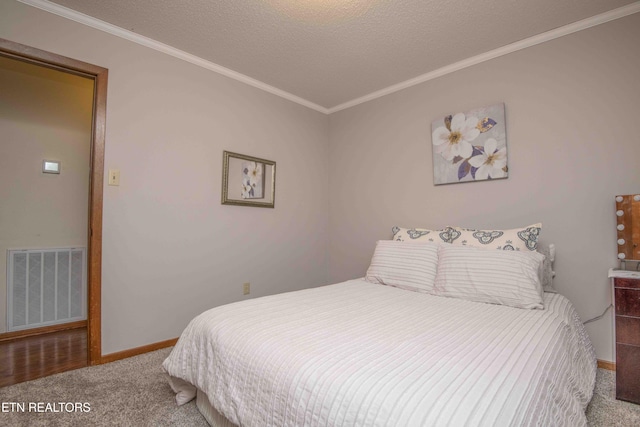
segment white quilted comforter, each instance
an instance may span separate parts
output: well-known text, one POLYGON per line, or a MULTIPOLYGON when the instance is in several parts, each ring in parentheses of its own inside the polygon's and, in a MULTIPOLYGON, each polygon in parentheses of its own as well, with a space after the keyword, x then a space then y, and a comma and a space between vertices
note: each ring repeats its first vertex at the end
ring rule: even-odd
POLYGON ((592 395, 595 380, 596 360, 592 345, 571 303, 560 294, 545 294, 545 310, 528 310, 441 297, 353 280, 344 283, 244 301, 211 309, 192 320, 163 365, 176 391, 184 384, 194 392, 193 384, 206 393, 211 404, 230 421, 241 426, 515 426, 586 426, 584 411, 592 395))

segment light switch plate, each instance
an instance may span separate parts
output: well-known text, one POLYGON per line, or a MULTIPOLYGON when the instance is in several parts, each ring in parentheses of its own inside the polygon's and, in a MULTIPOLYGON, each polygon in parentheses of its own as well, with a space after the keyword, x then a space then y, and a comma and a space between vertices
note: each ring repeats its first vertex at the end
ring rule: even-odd
POLYGON ((120 171, 117 169, 109 169, 108 180, 108 185, 115 186, 119 186, 120 184, 120 171))

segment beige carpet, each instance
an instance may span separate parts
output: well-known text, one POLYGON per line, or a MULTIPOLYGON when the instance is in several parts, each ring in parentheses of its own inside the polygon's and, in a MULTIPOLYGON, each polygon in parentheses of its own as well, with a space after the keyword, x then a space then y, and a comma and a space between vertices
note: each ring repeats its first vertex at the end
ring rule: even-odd
MULTIPOLYGON (((3 388, 0 388, 0 425, 5 426, 172 426, 207 426, 206 421, 199 413, 193 401, 181 407, 176 406, 173 393, 168 385, 166 375, 161 368, 161 364, 171 349, 164 349, 155 352, 100 366, 85 368, 3 388), (11 409, 11 402, 17 403, 13 407, 16 412, 2 412, 11 409), (29 412, 29 403, 35 410, 48 412, 29 412), (76 404, 85 411, 88 407, 89 412, 76 411, 76 404), (17 404, 24 404, 25 412, 21 412, 17 404)), ((629 426, 640 426, 640 406, 615 400, 614 372, 599 369, 594 397, 586 412, 590 426, 629 426)))
POLYGON ((0 426, 83 426, 204 426, 208 425, 197 409, 194 401, 180 407, 176 405, 173 393, 168 384, 166 374, 162 371, 161 363, 168 355, 171 349, 162 349, 154 352, 107 364, 75 370, 16 385, 0 388, 0 402, 25 402, 26 411, 30 402, 53 403, 57 402, 90 403, 90 412, 0 413, 0 426))
POLYGON ((640 426, 640 406, 632 403, 620 401, 615 399, 615 372, 613 371, 598 369, 595 388, 593 397, 587 409, 587 417, 589 425, 595 427, 612 427, 616 426, 625 427, 633 427, 640 426))

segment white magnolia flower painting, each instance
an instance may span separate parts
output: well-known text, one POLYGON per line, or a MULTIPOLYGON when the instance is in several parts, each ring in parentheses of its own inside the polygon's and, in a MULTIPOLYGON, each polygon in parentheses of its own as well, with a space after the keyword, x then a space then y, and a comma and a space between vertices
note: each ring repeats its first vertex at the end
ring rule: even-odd
POLYGON ((242 163, 242 192, 241 194, 243 199, 260 199, 264 197, 264 193, 263 164, 258 162, 248 161, 242 163))
POLYGON ((465 112, 448 115, 432 123, 432 134, 434 177, 434 185, 505 178, 508 176, 505 117, 505 104, 501 103, 465 112))

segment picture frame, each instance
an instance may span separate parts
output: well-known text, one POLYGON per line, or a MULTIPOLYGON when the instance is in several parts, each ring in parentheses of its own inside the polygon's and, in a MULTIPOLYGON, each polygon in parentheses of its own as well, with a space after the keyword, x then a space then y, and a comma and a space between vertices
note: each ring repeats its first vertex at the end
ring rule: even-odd
POLYGON ((503 179, 508 178, 508 166, 505 109, 505 103, 499 103, 467 111, 449 114, 432 122, 433 175, 435 185, 503 179))
POLYGON ((275 208, 275 194, 276 162, 252 156, 232 152, 224 150, 223 155, 222 194, 221 204, 228 205, 245 206, 271 208, 275 208))

